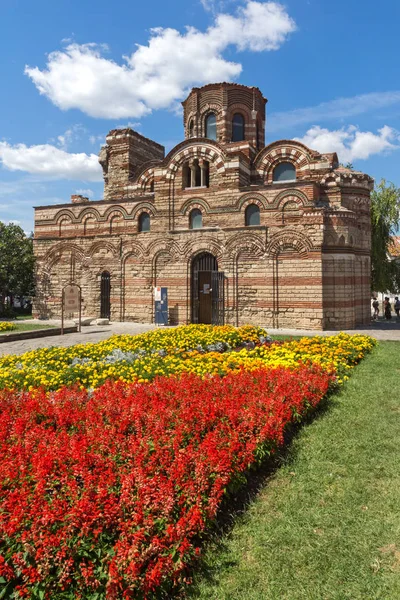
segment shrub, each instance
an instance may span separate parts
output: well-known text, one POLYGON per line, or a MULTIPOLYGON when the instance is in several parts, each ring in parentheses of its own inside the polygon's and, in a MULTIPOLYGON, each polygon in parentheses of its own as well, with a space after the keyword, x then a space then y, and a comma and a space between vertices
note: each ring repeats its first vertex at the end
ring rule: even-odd
POLYGON ((0 332, 16 330, 16 326, 15 324, 10 322, 0 321, 0 332))

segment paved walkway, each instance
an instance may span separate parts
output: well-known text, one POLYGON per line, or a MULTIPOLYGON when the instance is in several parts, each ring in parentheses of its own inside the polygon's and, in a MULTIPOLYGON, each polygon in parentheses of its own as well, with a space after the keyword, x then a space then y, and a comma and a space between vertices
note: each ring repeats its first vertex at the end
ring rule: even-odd
MULTIPOLYGON (((380 320, 375 322, 371 322, 371 325, 359 327, 351 330, 341 330, 350 334, 362 334, 371 336, 378 340, 387 341, 400 341, 400 321, 396 321, 393 317, 391 321, 380 320)), ((330 330, 323 331, 307 330, 281 329, 268 329, 268 333, 273 336, 274 335, 312 336, 317 335, 328 336, 337 334, 339 331, 330 330)))
MULTIPOLYGON (((68 346, 76 344, 97 342, 106 339, 114 334, 137 334, 145 332, 155 328, 156 326, 152 324, 141 324, 129 322, 116 322, 106 326, 101 326, 93 325, 82 327, 82 331, 77 333, 33 339, 23 340, 0 344, 0 354, 20 354, 37 348, 41 348, 51 346, 68 346)), ((369 326, 352 330, 347 330, 346 333, 360 333, 372 336, 379 340, 385 340, 400 341, 400 323, 393 319, 389 322, 383 321, 374 322, 369 326)), ((268 329, 269 335, 282 335, 305 336, 321 335, 325 336, 334 335, 338 333, 337 331, 326 331, 283 329, 268 329)), ((31 323, 53 324, 60 327, 60 321, 53 320, 45 321, 32 320, 31 323)), ((73 323, 66 322, 66 325, 73 325, 73 323)))
MULTIPOLYGON (((93 325, 87 326, 83 326, 81 332, 55 336, 29 339, 0 344, 0 354, 21 354, 25 352, 39 348, 54 346, 59 346, 63 347, 78 344, 92 343, 106 339, 114 334, 137 334, 145 332, 155 328, 154 324, 141 324, 129 322, 124 323, 119 322, 104 326, 93 325)), ((40 321, 32 318, 29 323, 53 325, 60 326, 60 320, 52 320, 40 321)), ((74 322, 65 321, 65 326, 74 325, 74 322)))

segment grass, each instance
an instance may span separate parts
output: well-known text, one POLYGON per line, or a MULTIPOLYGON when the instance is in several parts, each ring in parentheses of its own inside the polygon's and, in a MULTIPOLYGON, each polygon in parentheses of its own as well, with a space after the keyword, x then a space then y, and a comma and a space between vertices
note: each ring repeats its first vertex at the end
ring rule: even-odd
POLYGON ((236 514, 230 531, 219 532, 209 544, 203 561, 195 576, 194 585, 185 593, 187 598, 205 600, 392 600, 400 598, 400 380, 400 342, 381 342, 376 350, 359 365, 342 391, 330 398, 328 406, 295 437, 279 469, 265 477, 262 485, 240 516, 236 514))
POLYGON ((50 329, 55 327, 51 325, 27 323, 23 321, 21 322, 11 321, 16 325, 16 329, 9 331, 4 331, 0 332, 0 335, 8 334, 12 334, 24 331, 27 331, 43 329, 50 329))

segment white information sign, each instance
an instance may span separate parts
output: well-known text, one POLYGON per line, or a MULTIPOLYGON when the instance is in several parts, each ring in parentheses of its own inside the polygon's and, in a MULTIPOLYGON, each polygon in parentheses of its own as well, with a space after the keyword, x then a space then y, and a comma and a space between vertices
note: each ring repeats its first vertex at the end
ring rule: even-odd
POLYGON ((80 307, 80 290, 78 286, 74 285, 69 285, 64 288, 64 310, 67 312, 72 312, 79 311, 80 307))
POLYGON ((161 287, 155 287, 154 290, 154 300, 157 301, 161 301, 161 287))

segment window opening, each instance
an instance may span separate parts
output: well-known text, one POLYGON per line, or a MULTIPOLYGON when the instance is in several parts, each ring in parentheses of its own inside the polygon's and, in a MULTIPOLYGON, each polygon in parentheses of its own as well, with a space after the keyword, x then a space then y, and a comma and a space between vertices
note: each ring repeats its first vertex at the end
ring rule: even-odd
POLYGON ((274 170, 273 175, 273 181, 275 182, 288 181, 292 181, 296 180, 296 170, 293 164, 288 162, 282 162, 277 165, 274 170))
POLYGON ((200 209, 195 208, 190 212, 189 219, 189 225, 190 229, 201 229, 202 227, 202 213, 200 209))
POLYGON ((188 163, 184 163, 182 171, 182 183, 183 189, 187 188, 202 187, 209 187, 209 162, 201 159, 194 159, 188 163))
POLYGON ((243 141, 245 138, 245 127, 244 118, 241 114, 237 113, 233 115, 232 126, 232 141, 234 142, 243 141))
POLYGON ((150 231, 150 215, 146 212, 145 212, 140 215, 139 220, 139 232, 146 232, 150 231))
POLYGON ((205 123, 205 137, 212 140, 217 140, 216 116, 214 113, 210 113, 206 118, 205 123))
POLYGON ((245 213, 245 225, 248 226, 260 225, 260 211, 259 207, 255 204, 251 204, 246 208, 245 213))

